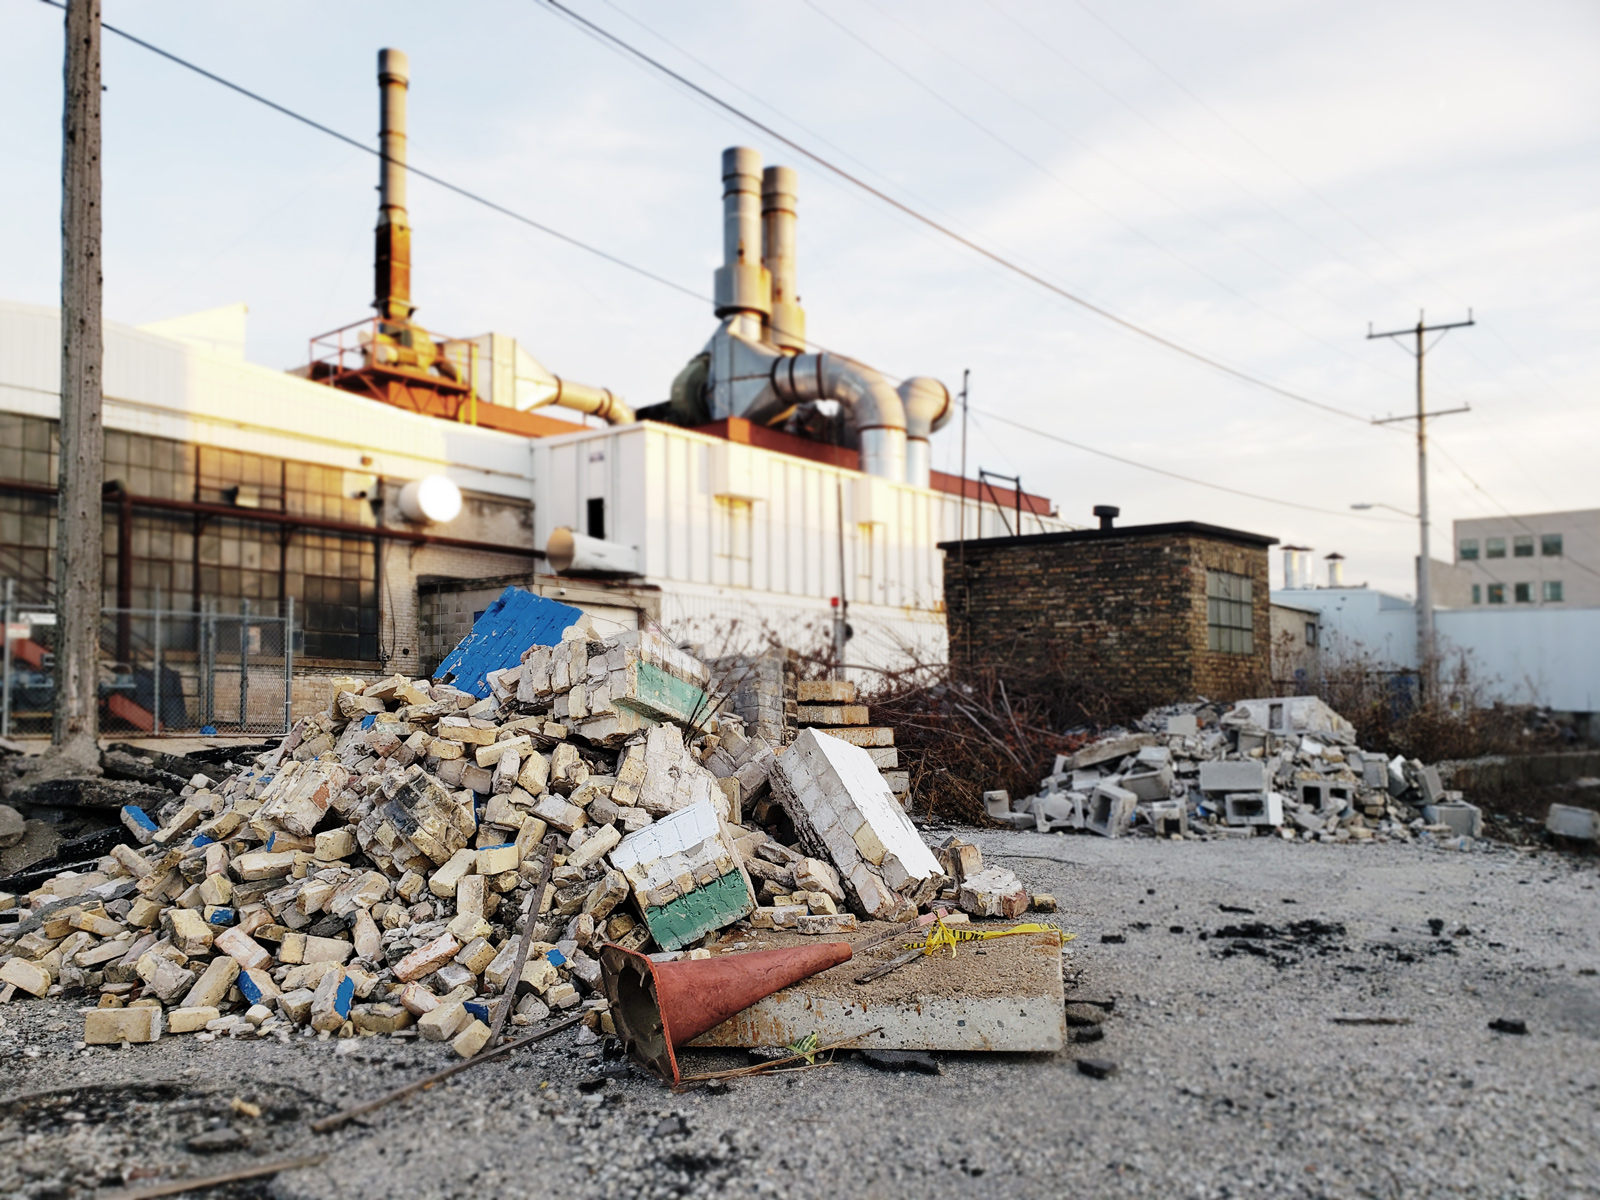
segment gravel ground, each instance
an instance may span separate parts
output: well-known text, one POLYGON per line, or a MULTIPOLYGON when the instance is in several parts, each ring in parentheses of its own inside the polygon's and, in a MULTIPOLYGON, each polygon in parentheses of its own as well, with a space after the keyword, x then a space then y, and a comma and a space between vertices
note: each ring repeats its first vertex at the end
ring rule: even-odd
MULTIPOLYGON (((448 1049, 389 1040, 202 1043, 185 1035, 149 1047, 74 1049, 81 1025, 73 1007, 33 1002, 0 1008, 0 1058, 10 1069, 0 1110, 0 1195, 59 1199, 325 1150, 324 1164, 207 1194, 243 1198, 682 1196, 732 1192, 780 1196, 1555 1197, 1600 1195, 1600 859, 1492 848, 1464 852, 1420 845, 1293 845, 1274 839, 1181 844, 1009 833, 976 833, 986 856, 1061 899, 1061 923, 1079 935, 1069 948, 1068 999, 1116 1000, 1099 1040, 1050 1056, 939 1055, 942 1075, 884 1074, 851 1057, 822 1070, 738 1082, 723 1093, 675 1095, 591 1049, 573 1052, 570 1034, 480 1068, 328 1137, 309 1133, 307 1122, 443 1065, 448 1049), (1078 1057, 1112 1059, 1120 1071, 1104 1081, 1079 1073, 1078 1057), (1407 1025, 1340 1025, 1340 1016, 1397 1017, 1407 1025), (1526 1021, 1525 1037, 1489 1030, 1497 1017, 1526 1021), (235 1097, 260 1107, 259 1117, 232 1107, 235 1097)), ((697 1054, 695 1068, 741 1064, 733 1055, 697 1054)))

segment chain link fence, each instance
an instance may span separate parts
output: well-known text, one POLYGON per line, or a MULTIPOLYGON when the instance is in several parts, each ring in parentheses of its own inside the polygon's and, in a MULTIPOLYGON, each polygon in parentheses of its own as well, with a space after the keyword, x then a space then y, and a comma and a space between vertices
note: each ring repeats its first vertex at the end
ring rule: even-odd
MULTIPOLYGON (((291 596, 285 616, 255 614, 246 599, 235 612, 224 612, 207 603, 200 611, 157 607, 103 609, 101 630, 100 727, 104 735, 136 736, 237 734, 266 735, 287 733, 290 722, 291 684, 298 632, 291 596)), ((14 584, 7 580, 1 605, 5 628, 3 661, 0 665, 0 736, 49 735, 53 723, 55 612, 16 601, 14 584)))

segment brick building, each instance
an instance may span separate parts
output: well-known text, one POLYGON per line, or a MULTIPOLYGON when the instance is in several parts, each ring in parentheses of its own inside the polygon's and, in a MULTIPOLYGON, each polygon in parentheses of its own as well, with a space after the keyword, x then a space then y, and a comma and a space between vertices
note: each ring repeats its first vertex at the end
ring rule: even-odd
POLYGON ((1270 647, 1268 549, 1277 539, 1195 522, 1116 527, 1103 515, 1102 528, 942 543, 951 663, 957 668, 994 664, 1019 682, 1053 679, 1129 706, 1203 697, 1226 700, 1268 687, 1270 647))

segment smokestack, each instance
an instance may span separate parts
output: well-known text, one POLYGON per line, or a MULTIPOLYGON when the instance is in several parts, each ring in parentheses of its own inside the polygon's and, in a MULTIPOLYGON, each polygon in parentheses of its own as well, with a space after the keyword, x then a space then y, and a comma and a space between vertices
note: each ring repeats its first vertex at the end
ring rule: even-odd
POLYGON ((407 321, 414 310, 410 302, 410 234, 406 206, 406 100, 409 83, 409 59, 404 52, 392 48, 379 51, 378 72, 381 93, 380 148, 384 158, 380 165, 380 214, 376 234, 375 293, 374 305, 381 319, 407 321))
POLYGON ((770 276, 771 298, 770 341, 778 347, 800 351, 805 349, 805 316, 799 302, 797 279, 796 238, 797 203, 797 173, 790 167, 768 167, 762 176, 762 261, 770 276))
POLYGON ((761 241, 761 162, 759 152, 751 148, 733 147, 725 150, 722 159, 724 223, 724 264, 715 271, 715 312, 719 318, 747 313, 766 319, 771 309, 771 283, 767 268, 760 263, 761 241))
POLYGON ((1308 558, 1309 548, 1292 545, 1282 546, 1283 556, 1284 588, 1289 589, 1299 589, 1313 586, 1308 558))
POLYGON ((1344 586, 1343 568, 1344 556, 1336 551, 1324 556, 1327 564, 1328 588, 1339 588, 1344 586))

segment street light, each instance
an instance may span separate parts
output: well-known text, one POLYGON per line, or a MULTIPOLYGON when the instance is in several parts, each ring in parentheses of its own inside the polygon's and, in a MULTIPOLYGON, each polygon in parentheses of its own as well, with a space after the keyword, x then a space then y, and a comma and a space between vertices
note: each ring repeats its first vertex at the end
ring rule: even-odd
POLYGON ((1418 519, 1418 514, 1381 502, 1362 502, 1360 503, 1353 503, 1349 506, 1354 510, 1369 510, 1375 508, 1384 508, 1412 519, 1418 519))

